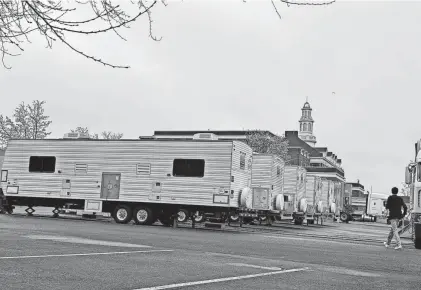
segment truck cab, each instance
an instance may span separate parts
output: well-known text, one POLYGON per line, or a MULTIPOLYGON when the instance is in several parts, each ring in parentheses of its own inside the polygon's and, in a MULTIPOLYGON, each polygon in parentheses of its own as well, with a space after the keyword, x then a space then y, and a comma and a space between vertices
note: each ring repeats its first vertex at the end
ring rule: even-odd
POLYGON ((421 249, 421 150, 420 152, 421 144, 421 140, 415 144, 415 148, 416 154, 415 162, 411 162, 406 168, 405 175, 405 183, 410 186, 410 198, 409 209, 411 212, 411 218, 413 230, 412 238, 416 249, 421 249))

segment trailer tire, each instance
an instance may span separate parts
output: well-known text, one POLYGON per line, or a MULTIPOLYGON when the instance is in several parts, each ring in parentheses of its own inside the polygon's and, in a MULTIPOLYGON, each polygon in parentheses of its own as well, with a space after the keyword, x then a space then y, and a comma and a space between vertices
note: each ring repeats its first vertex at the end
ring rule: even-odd
POLYGON ((129 206, 125 205, 117 205, 113 213, 113 217, 116 223, 123 224, 127 224, 132 218, 132 210, 129 206))
POLYGON ((294 224, 297 225, 302 225, 304 220, 301 218, 296 218, 298 219, 294 219, 294 224))
POLYGON ((153 224, 155 220, 153 215, 153 211, 150 208, 142 206, 140 206, 136 208, 133 213, 133 219, 137 225, 151 225, 153 224))
POLYGON ((184 209, 180 209, 178 212, 178 218, 177 216, 178 222, 183 223, 184 223, 188 220, 189 216, 189 211, 184 209))
POLYGON ((238 214, 231 214, 229 217, 230 222, 238 222, 240 218, 238 214))
POLYGON ((204 214, 202 215, 197 216, 193 219, 195 219, 195 223, 203 223, 206 219, 205 215, 204 214))
POLYGON ((349 217, 347 213, 341 213, 340 216, 340 220, 343 222, 347 222, 349 221, 349 217))

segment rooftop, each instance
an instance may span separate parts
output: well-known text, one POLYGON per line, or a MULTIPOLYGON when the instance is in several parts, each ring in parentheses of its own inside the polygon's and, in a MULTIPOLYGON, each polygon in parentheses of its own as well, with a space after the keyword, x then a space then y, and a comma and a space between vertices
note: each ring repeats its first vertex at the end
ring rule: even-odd
MULTIPOLYGON (((194 135, 200 133, 211 133, 222 136, 241 136, 247 134, 248 132, 259 131, 257 130, 220 130, 222 131, 216 130, 195 130, 183 131, 179 131, 173 130, 175 131, 155 131, 154 134, 155 136, 170 135, 176 136, 187 135, 194 135)), ((272 136, 275 136, 275 134, 269 131, 265 130, 261 130, 261 132, 263 132, 267 133, 272 136)))

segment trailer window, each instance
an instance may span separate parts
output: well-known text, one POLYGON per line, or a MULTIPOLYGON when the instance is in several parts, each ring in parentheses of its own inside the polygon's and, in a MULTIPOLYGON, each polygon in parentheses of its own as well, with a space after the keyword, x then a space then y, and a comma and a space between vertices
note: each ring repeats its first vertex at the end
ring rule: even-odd
POLYGON ((55 171, 56 161, 56 157, 48 156, 32 156, 30 157, 29 166, 29 172, 37 172, 50 173, 54 173, 55 171))
POLYGON ((173 176, 178 177, 202 177, 204 176, 204 172, 205 162, 203 159, 175 159, 173 163, 173 176))
POLYGON ((240 152, 240 169, 245 170, 246 154, 247 153, 240 152))

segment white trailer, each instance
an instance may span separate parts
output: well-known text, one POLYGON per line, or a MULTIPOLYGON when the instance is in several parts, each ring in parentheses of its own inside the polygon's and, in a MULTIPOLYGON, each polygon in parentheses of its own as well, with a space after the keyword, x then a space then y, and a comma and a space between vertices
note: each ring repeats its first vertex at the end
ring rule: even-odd
POLYGON ((236 212, 239 206, 240 192, 248 191, 251 181, 252 148, 240 141, 170 140, 100 140, 78 139, 44 139, 42 140, 10 140, 5 155, 1 178, 1 184, 9 205, 19 205, 28 206, 27 213, 31 214, 36 206, 50 206, 55 208, 53 212, 56 217, 60 208, 69 203, 85 213, 97 214, 110 213, 117 223, 126 223, 133 219, 138 224, 151 224, 159 219, 164 225, 169 225, 181 207, 187 209, 193 219, 195 214, 211 213, 223 219, 236 212))
POLYGON ((284 172, 284 178, 283 193, 285 197, 284 210, 284 214, 291 213, 295 224, 300 225, 303 223, 307 209, 306 185, 307 173, 304 167, 290 165, 285 167, 284 172))
POLYGON ((306 217, 307 223, 313 224, 315 219, 320 217, 324 209, 325 205, 322 200, 322 179, 317 176, 307 176, 306 185, 306 193, 307 201, 308 205, 307 210, 305 217, 306 217))
POLYGON ((4 150, 0 149, 0 171, 1 169, 3 164, 5 152, 4 150))
POLYGON ((336 211, 336 205, 334 192, 335 186, 333 181, 328 179, 322 179, 322 186, 320 202, 321 203, 320 208, 321 206, 321 213, 326 216, 334 216, 336 211))
MULTIPOLYGON (((275 155, 265 154, 253 153, 251 191, 255 194, 242 194, 240 202, 242 212, 240 213, 240 217, 245 217, 245 220, 249 220, 258 217, 256 213, 249 213, 249 208, 264 210, 266 215, 262 218, 269 218, 269 216, 278 216, 280 215, 284 205, 283 186, 284 170, 285 164, 283 160, 275 155)), ((271 219, 267 219, 269 222, 271 219)))
POLYGON ((333 212, 334 210, 335 215, 335 219, 339 218, 340 215, 344 207, 344 198, 345 188, 345 184, 344 182, 334 181, 333 196, 333 201, 334 207, 332 207, 333 212))

